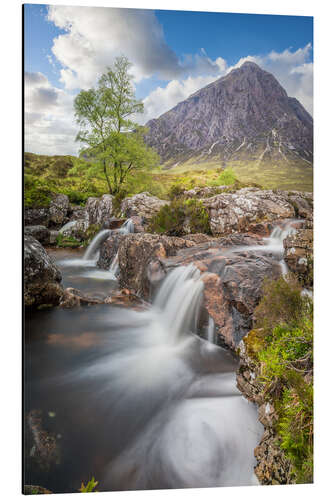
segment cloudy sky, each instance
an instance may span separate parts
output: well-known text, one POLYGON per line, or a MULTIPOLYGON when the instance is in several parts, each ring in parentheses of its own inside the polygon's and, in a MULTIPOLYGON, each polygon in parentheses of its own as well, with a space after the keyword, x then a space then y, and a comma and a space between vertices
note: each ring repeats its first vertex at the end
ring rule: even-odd
POLYGON ((252 60, 275 75, 290 96, 296 97, 311 114, 313 106, 313 26, 311 17, 278 16, 149 10, 33 5, 24 6, 25 41, 25 151, 43 154, 76 154, 80 146, 75 140, 77 129, 73 113, 73 99, 80 89, 88 89, 95 85, 98 78, 118 55, 125 54, 133 64, 132 71, 137 97, 143 100, 146 112, 139 118, 142 124, 160 115, 197 90, 239 66, 246 60, 252 60))

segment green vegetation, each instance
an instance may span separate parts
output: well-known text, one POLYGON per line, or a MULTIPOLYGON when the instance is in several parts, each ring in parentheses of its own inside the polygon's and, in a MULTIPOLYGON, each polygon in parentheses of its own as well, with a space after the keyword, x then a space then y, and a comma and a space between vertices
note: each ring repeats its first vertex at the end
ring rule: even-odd
POLYGON ((180 236, 186 234, 185 227, 186 225, 190 231, 187 232, 195 233, 200 232, 210 234, 209 215, 207 210, 204 206, 201 201, 195 199, 185 200, 181 197, 179 198, 174 198, 169 205, 164 205, 156 215, 152 219, 148 230, 154 233, 163 233, 174 236, 180 236))
POLYGON ((260 379, 262 383, 262 392, 268 400, 272 400, 278 415, 276 430, 279 441, 279 445, 292 465, 292 474, 295 482, 300 483, 312 482, 313 478, 313 325, 312 301, 307 297, 301 295, 301 286, 291 275, 286 282, 283 278, 265 281, 263 288, 263 297, 255 312, 256 322, 256 329, 251 332, 246 340, 248 351, 259 365, 260 379))
POLYGON ((107 72, 101 76, 96 89, 83 90, 78 94, 74 101, 75 116, 80 129, 76 139, 89 147, 88 151, 96 160, 96 164, 104 174, 110 194, 115 194, 119 192, 127 177, 135 171, 149 170, 158 164, 158 154, 152 149, 147 147, 144 142, 145 129, 133 121, 131 117, 143 112, 143 103, 135 99, 133 88, 129 71, 131 65, 126 57, 122 56, 116 59, 113 67, 107 68, 107 72))
POLYGON ((95 481, 95 479, 93 476, 92 478, 85 486, 83 482, 82 481, 79 491, 80 493, 93 492, 98 492, 95 489, 98 484, 98 481, 95 481))
POLYGON ((82 242, 71 236, 64 235, 61 233, 57 236, 56 240, 56 244, 59 248, 60 247, 76 248, 82 245, 82 242))

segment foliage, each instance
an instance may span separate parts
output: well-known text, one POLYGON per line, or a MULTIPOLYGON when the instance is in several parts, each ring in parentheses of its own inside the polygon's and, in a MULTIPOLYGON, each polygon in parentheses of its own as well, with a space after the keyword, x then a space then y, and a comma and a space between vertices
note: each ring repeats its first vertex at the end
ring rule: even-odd
POLYGON ((83 493, 90 492, 98 492, 95 489, 98 484, 98 481, 95 481, 95 479, 93 476, 92 478, 85 486, 83 482, 82 482, 80 487, 79 492, 83 493))
POLYGON ((285 281, 282 277, 278 280, 266 280, 263 287, 263 296, 255 312, 256 324, 260 329, 252 332, 259 332, 259 339, 257 343, 256 358, 259 364, 260 379, 263 384, 263 393, 268 399, 272 399, 279 418, 276 427, 279 444, 292 465, 292 473, 296 483, 312 482, 313 470, 313 385, 312 381, 313 359, 313 318, 312 301, 307 297, 301 295, 301 289, 295 278, 289 276, 285 281))
POLYGON ((215 186, 228 185, 226 186, 233 185, 236 181, 236 176, 234 172, 231 168, 226 168, 217 178, 211 181, 210 181, 209 185, 211 186, 215 186))
POLYGON ((152 218, 149 229, 151 232, 160 233, 164 233, 175 236, 180 236, 186 233, 185 226, 190 230, 186 232, 196 233, 199 232, 210 234, 209 215, 207 210, 201 201, 196 199, 184 200, 181 198, 174 198, 169 205, 162 206, 158 213, 152 218))
POLYGON ((289 276, 287 280, 282 277, 277 280, 273 280, 265 279, 262 288, 262 298, 255 312, 256 324, 257 328, 263 328, 266 333, 270 332, 279 324, 296 325, 304 313, 305 309, 309 303, 309 298, 301 296, 301 286, 293 276, 289 276))
POLYGON ((33 177, 32 175, 26 174, 24 177, 24 202, 25 206, 30 207, 44 207, 48 206, 51 200, 51 192, 47 182, 42 179, 33 177))
POLYGON ((108 67, 106 73, 102 75, 96 88, 87 90, 81 90, 74 100, 75 116, 80 129, 76 139, 88 146, 88 154, 95 158, 97 164, 103 172, 111 195, 118 193, 126 178, 136 170, 149 169, 158 164, 158 154, 152 149, 147 147, 144 142, 145 129, 134 122, 132 117, 143 112, 143 104, 135 99, 131 76, 129 70, 131 65, 126 57, 122 56, 115 59, 114 67, 108 67))
POLYGON ((60 232, 56 239, 56 245, 59 247, 65 247, 76 248, 82 245, 82 243, 75 238, 71 236, 68 235, 68 236, 61 233, 60 232))

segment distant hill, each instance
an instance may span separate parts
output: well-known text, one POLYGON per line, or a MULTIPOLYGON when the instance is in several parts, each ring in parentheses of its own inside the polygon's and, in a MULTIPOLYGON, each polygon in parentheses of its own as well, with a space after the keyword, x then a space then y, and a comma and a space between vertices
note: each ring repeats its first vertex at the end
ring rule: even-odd
POLYGON ((149 129, 149 133, 146 139, 148 144, 156 149, 162 158, 164 168, 177 170, 192 169, 232 167, 242 180, 259 182, 267 186, 286 188, 290 185, 305 189, 312 189, 313 140, 313 119, 296 98, 288 97, 286 92, 273 75, 263 70, 255 63, 245 62, 242 66, 198 91, 166 113, 146 124, 149 129))

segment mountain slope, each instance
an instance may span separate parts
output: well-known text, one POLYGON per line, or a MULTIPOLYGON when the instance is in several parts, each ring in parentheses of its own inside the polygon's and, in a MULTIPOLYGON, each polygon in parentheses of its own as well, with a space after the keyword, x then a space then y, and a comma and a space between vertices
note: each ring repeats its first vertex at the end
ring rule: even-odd
POLYGON ((302 169, 306 169, 306 175, 312 178, 313 144, 313 119, 296 98, 288 97, 286 92, 273 75, 263 70, 256 63, 246 62, 242 66, 198 91, 158 118, 148 122, 149 133, 146 142, 157 149, 166 168, 171 168, 181 164, 200 165, 210 164, 220 167, 232 166, 239 174, 246 167, 259 172, 273 169, 273 175, 282 170, 289 171, 296 169, 290 175, 302 175, 302 169))

